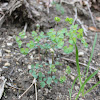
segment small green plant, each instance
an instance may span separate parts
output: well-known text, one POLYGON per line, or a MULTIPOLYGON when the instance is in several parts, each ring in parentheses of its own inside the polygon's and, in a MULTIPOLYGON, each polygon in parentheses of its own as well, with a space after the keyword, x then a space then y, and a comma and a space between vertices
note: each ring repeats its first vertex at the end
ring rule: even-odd
POLYGON ((66 80, 66 76, 64 75, 59 77, 61 78, 59 79, 60 83, 64 83, 66 80))
POLYGON ((59 4, 56 2, 52 2, 52 5, 55 5, 56 10, 62 14, 62 16, 65 12, 65 11, 64 7, 60 4, 59 4))
MULTIPOLYGON (((33 77, 37 79, 39 81, 40 85, 42 88, 46 86, 44 85, 47 85, 51 87, 52 82, 58 83, 58 80, 60 83, 64 83, 66 80, 66 75, 60 76, 60 79, 56 78, 56 75, 55 75, 57 71, 56 66, 63 66, 60 63, 55 61, 54 58, 55 50, 59 50, 59 49, 63 51, 63 52, 67 54, 72 53, 74 48, 76 49, 76 60, 78 76, 74 81, 71 90, 69 91, 70 93, 70 98, 71 96, 72 90, 75 83, 77 79, 79 79, 80 85, 80 89, 78 94, 76 98, 76 100, 81 92, 83 96, 88 92, 84 93, 84 87, 87 82, 97 73, 97 71, 91 75, 87 78, 89 66, 90 62, 92 58, 90 60, 87 69, 87 73, 86 78, 84 83, 82 83, 82 76, 80 72, 80 68, 78 58, 78 50, 76 45, 78 40, 80 40, 84 47, 88 47, 88 45, 85 40, 83 36, 83 29, 79 28, 78 30, 78 25, 73 25, 73 21, 75 21, 71 18, 67 18, 66 17, 65 22, 67 22, 71 25, 69 30, 66 28, 62 28, 58 30, 52 29, 51 29, 46 33, 44 35, 44 32, 39 32, 40 25, 37 25, 37 29, 36 31, 32 31, 32 37, 33 39, 26 43, 25 44, 23 49, 23 43, 22 39, 25 38, 25 32, 23 31, 19 33, 19 36, 16 36, 16 41, 18 45, 19 49, 20 47, 20 52, 25 55, 27 55, 31 49, 38 49, 39 57, 40 59, 38 63, 34 64, 31 66, 31 70, 29 71, 33 77), (48 67, 48 71, 44 72, 41 71, 42 68, 43 70, 43 65, 39 62, 42 61, 40 55, 40 51, 43 50, 47 50, 51 53, 52 63, 45 63, 45 67, 46 66, 48 67)), ((71 70, 70 66, 67 66, 65 72, 70 75, 71 71, 71 70)), ((56 22, 56 27, 58 24, 61 20, 59 17, 55 17, 54 19, 56 22)), ((96 86, 95 84, 94 88, 96 86)), ((92 88, 89 90, 90 91, 92 88)), ((99 84, 98 82, 97 84, 99 84)), ((93 53, 92 54, 93 56, 93 53)))
MULTIPOLYGON (((46 83, 49 87, 53 81, 54 82, 57 83, 58 81, 58 80, 55 75, 53 75, 54 72, 56 72, 55 66, 53 65, 51 65, 49 71, 46 73, 44 73, 48 75, 43 75, 45 74, 40 71, 41 69, 42 67, 43 69, 43 65, 36 63, 38 64, 32 65, 31 66, 31 70, 29 71, 33 77, 37 79, 38 81, 39 79, 40 85, 42 88, 45 87, 46 83), (51 73, 52 73, 53 74, 51 74, 51 73)), ((44 64, 47 65, 49 64, 44 64)))
POLYGON ((77 71, 78 75, 73 82, 72 87, 69 91, 70 99, 71 100, 71 98, 72 90, 74 86, 77 79, 79 79, 80 84, 80 88, 78 93, 75 99, 76 100, 77 100, 80 94, 82 93, 82 96, 84 96, 93 89, 99 84, 100 84, 100 81, 99 81, 89 89, 85 92, 84 91, 85 86, 88 81, 98 73, 98 70, 93 73, 88 77, 87 77, 90 63, 92 58, 95 46, 97 37, 97 33, 94 40, 94 42, 91 54, 88 64, 88 66, 86 68, 86 76, 85 74, 81 75, 79 63, 78 56, 78 50, 76 45, 75 44, 76 52, 76 59, 77 71), (82 84, 82 78, 84 78, 83 76, 85 76, 85 78, 84 82, 82 84))
POLYGON ((71 70, 70 66, 67 66, 65 72, 66 70, 66 72, 69 76, 71 72, 71 70))

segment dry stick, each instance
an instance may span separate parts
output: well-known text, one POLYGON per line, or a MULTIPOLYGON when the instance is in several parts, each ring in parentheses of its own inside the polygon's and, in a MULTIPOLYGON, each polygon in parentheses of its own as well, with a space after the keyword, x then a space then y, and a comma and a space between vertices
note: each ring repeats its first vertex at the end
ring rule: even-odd
POLYGON ((92 21, 94 26, 96 27, 96 24, 95 24, 93 16, 88 3, 89 0, 87 0, 87 3, 86 4, 88 8, 92 21))
POLYGON ((37 87, 35 82, 35 88, 36 100, 37 100, 37 87))
POLYGON ((36 80, 35 77, 32 83, 26 91, 20 96, 19 97, 18 99, 21 99, 29 90, 33 85, 34 84, 36 83, 36 80))
MULTIPOLYGON (((76 63, 76 61, 74 60, 62 57, 60 57, 64 60, 70 61, 76 63)), ((97 72, 100 72, 100 70, 98 70, 99 69, 92 67, 94 66, 89 66, 90 69, 97 70, 99 71, 97 72)), ((87 64, 86 64, 79 62, 79 64, 87 67, 87 64)))
POLYGON ((75 21, 79 22, 86 36, 87 36, 87 31, 83 24, 80 20, 79 18, 78 20, 77 13, 77 8, 76 7, 74 8, 75 14, 75 18, 73 24, 74 26, 75 22, 75 21))

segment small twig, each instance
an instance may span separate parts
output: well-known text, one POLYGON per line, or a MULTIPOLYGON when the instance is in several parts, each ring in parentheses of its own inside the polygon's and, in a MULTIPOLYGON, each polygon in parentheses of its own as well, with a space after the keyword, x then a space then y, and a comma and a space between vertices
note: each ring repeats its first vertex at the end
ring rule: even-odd
POLYGON ((22 31, 26 32, 27 28, 27 23, 25 23, 24 30, 22 31))
MULTIPOLYGON (((74 60, 62 57, 61 59, 69 61, 76 63, 76 61, 74 60)), ((94 70, 98 70, 100 73, 100 69, 99 71, 98 69, 93 67, 94 66, 89 66, 89 68, 94 70)), ((79 62, 79 64, 87 67, 87 64, 86 64, 79 62)))
POLYGON ((96 27, 96 24, 95 24, 93 16, 88 3, 89 0, 87 0, 87 4, 86 2, 90 15, 94 26, 96 27))
POLYGON ((73 24, 74 25, 77 18, 77 8, 75 6, 74 10, 75 12, 75 16, 73 24))
POLYGON ((6 82, 6 86, 7 85, 12 88, 19 90, 26 90, 21 88, 15 87, 15 86, 10 84, 6 82))
POLYGON ((35 82, 35 88, 36 100, 37 100, 37 87, 35 82))
POLYGON ((36 83, 36 80, 35 77, 32 83, 26 91, 20 96, 19 97, 18 99, 21 99, 29 90, 33 85, 34 84, 36 83))
POLYGON ((86 34, 87 31, 83 24, 80 20, 81 19, 77 19, 77 22, 79 22, 81 26, 82 27, 85 34, 87 37, 87 32, 86 34))
POLYGON ((75 16, 74 21, 72 25, 76 24, 75 23, 75 21, 79 22, 81 26, 82 27, 85 34, 87 37, 87 31, 83 24, 80 20, 79 18, 78 20, 77 13, 77 8, 75 6, 74 10, 75 12, 75 16))

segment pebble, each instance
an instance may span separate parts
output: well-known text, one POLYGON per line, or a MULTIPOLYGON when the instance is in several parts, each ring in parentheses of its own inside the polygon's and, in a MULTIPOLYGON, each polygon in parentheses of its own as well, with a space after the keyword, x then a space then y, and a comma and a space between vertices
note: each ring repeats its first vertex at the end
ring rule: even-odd
POLYGON ((18 69, 19 73, 20 72, 24 71, 22 69, 18 69))
POLYGON ((45 91, 44 95, 47 95, 49 91, 48 89, 45 89, 45 91))
POLYGON ((4 49, 5 52, 10 53, 12 52, 10 50, 4 49))
POLYGON ((79 98, 79 100, 85 100, 83 98, 79 98))
POLYGON ((79 52, 78 56, 79 55, 81 57, 85 56, 84 55, 84 52, 79 52))
POLYGON ((7 58, 8 58, 8 59, 12 57, 10 56, 12 55, 8 54, 4 57, 7 58))
POLYGON ((16 62, 17 65, 19 65, 19 62, 16 62))
POLYGON ((2 68, 5 69, 9 67, 3 66, 2 68))
POLYGON ((33 55, 30 56, 31 61, 33 61, 34 57, 33 59, 33 55))
POLYGON ((11 43, 7 43, 7 46, 12 46, 13 45, 12 41, 11 43))
POLYGON ((75 90, 78 91, 79 90, 79 86, 75 86, 75 90))
POLYGON ((97 74, 100 81, 100 72, 97 73, 99 74, 97 74))
POLYGON ((52 64, 52 59, 48 58, 49 64, 52 64))
POLYGON ((70 75, 71 79, 74 80, 76 78, 72 75, 70 75))
POLYGON ((30 70, 31 69, 31 65, 28 65, 28 69, 30 70))
POLYGON ((1 57, 0 60, 0 64, 2 60, 2 59, 1 57))
POLYGON ((10 62, 9 64, 8 62, 3 65, 5 66, 10 66, 10 62))
POLYGON ((2 57, 2 50, 0 48, 0 57, 2 57))
POLYGON ((0 69, 0 73, 2 71, 1 67, 0 69))

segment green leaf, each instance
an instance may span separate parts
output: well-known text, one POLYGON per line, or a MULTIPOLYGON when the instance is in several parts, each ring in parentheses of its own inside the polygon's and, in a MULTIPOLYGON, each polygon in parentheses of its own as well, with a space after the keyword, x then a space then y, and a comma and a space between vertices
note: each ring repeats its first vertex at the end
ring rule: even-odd
POLYGON ((62 40, 58 42, 57 46, 58 48, 62 48, 64 45, 64 40, 63 42, 62 40))
POLYGON ((46 84, 44 84, 46 83, 42 81, 41 83, 40 81, 40 85, 43 89, 44 88, 46 84))
POLYGON ((39 69, 39 65, 38 62, 35 66, 36 69, 39 69))
POLYGON ((52 35, 51 38, 51 40, 55 40, 55 35, 52 35))
POLYGON ((38 73, 39 77, 43 77, 43 76, 42 72, 40 72, 38 73))
POLYGON ((59 17, 55 17, 54 19, 56 22, 60 22, 60 18, 59 17))
POLYGON ((54 64, 53 64, 51 65, 50 66, 50 72, 56 72, 58 70, 56 69, 54 64))
POLYGON ((57 78, 56 80, 55 78, 54 81, 57 85, 58 81, 57 78))
POLYGON ((63 48, 64 52, 68 54, 72 52, 74 47, 72 46, 74 45, 69 45, 69 47, 65 46, 63 48))
POLYGON ((76 53, 76 59, 77 71, 79 78, 80 86, 82 86, 81 76, 79 63, 78 53, 78 49, 75 43, 76 53))
POLYGON ((20 39, 17 35, 16 38, 17 43, 20 39))
POLYGON ((69 18, 66 18, 65 21, 68 22, 69 22, 69 18))
POLYGON ((18 47, 21 48, 22 42, 23 41, 18 41, 18 47))
POLYGON ((40 82, 42 81, 42 77, 40 77, 38 78, 40 82))
POLYGON ((52 76, 53 81, 56 77, 57 76, 52 76))
POLYGON ((32 70, 34 68, 34 64, 32 64, 31 66, 32 70))
POLYGON ((80 30, 79 28, 77 32, 81 34, 82 34, 82 38, 83 36, 83 29, 81 27, 80 30))
POLYGON ((70 39, 69 42, 71 44, 73 44, 73 40, 70 39))
POLYGON ((66 81, 66 76, 60 76, 60 80, 59 78, 60 83, 62 83, 66 81))
POLYGON ((29 70, 29 72, 31 75, 33 71, 31 70, 29 70))
POLYGON ((32 74, 33 77, 37 79, 38 76, 37 76, 35 71, 33 71, 32 74))
POLYGON ((51 74, 51 71, 46 72, 49 74, 51 74))
POLYGON ((40 65, 41 69, 43 66, 44 65, 40 65))
POLYGON ((19 36, 22 38, 24 38, 26 33, 23 31, 19 33, 19 36))
POLYGON ((46 81, 48 79, 44 78, 43 77, 43 81, 46 81))
POLYGON ((38 34, 34 31, 32 31, 32 37, 38 36, 36 35, 38 34))
POLYGON ((52 81, 52 78, 50 77, 48 77, 47 82, 48 85, 50 85, 52 81))
POLYGON ((56 65, 60 65, 60 62, 56 61, 55 64, 56 65))
POLYGON ((66 18, 65 21, 68 22, 70 23, 68 24, 72 24, 74 20, 72 19, 74 18, 66 18))
POLYGON ((44 32, 41 32, 40 35, 41 38, 44 38, 45 37, 44 32))
MULTIPOLYGON (((78 99, 79 95, 84 88, 87 82, 98 73, 98 70, 96 71, 88 77, 82 85, 75 99, 76 100, 78 99)), ((88 90, 88 92, 89 92, 89 91, 88 90)))
POLYGON ((70 66, 67 66, 65 71, 68 75, 69 74, 71 73, 71 69, 70 66))
POLYGON ((27 55, 29 51, 29 49, 27 48, 21 48, 20 51, 22 54, 27 55))
POLYGON ((100 84, 100 81, 98 81, 98 82, 85 92, 84 95, 91 91, 92 90, 98 85, 100 84))
POLYGON ((32 41, 30 41, 30 42, 26 44, 28 48, 29 47, 31 49, 33 49, 35 45, 36 44, 32 41))

